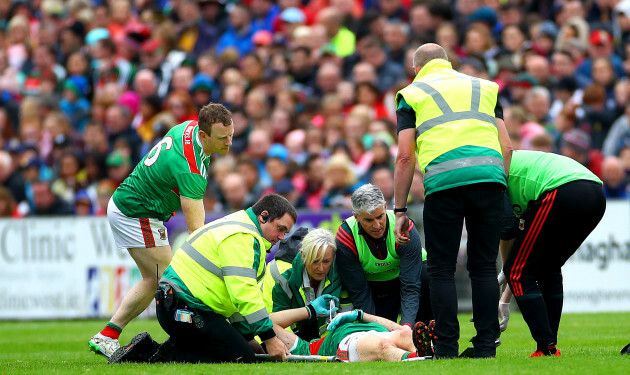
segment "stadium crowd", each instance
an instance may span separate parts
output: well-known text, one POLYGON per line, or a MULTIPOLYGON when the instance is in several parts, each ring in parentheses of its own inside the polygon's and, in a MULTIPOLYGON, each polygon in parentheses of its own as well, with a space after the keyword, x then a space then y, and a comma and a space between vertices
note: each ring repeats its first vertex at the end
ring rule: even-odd
MULTIPOLYGON (((421 43, 436 42, 446 49, 455 69, 470 75, 495 81, 500 87, 499 99, 514 148, 555 152, 576 159, 602 179, 607 198, 627 198, 630 167, 630 0, 556 1, 440 0, 412 2, 408 0, 252 0, 239 2, 226 0, 0 0, 0 217, 19 217, 35 215, 103 215, 112 193, 139 161, 173 125, 197 118, 197 110, 209 102, 221 102, 232 111, 235 130, 233 144, 228 156, 212 161, 210 182, 204 199, 206 211, 232 211, 247 208, 269 191, 281 194, 299 209, 351 208, 350 195, 360 185, 369 181, 381 189, 389 205, 394 202, 393 163, 396 152, 396 112, 394 94, 414 79, 411 60, 415 50, 421 43)), ((415 172, 409 202, 422 202, 424 196, 420 171, 415 172)))

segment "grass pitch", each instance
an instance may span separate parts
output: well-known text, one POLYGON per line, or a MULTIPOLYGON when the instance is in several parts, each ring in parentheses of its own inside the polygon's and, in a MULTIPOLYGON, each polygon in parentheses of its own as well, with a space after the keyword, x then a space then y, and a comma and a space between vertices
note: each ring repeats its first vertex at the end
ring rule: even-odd
MULTIPOLYGON (((0 322, 0 374, 188 374, 205 374, 219 371, 221 375, 252 374, 260 375, 273 374, 327 375, 352 374, 391 374, 409 372, 431 374, 483 375, 494 374, 506 375, 527 374, 630 374, 630 356, 620 356, 619 350, 630 341, 630 313, 582 314, 565 314, 561 323, 558 347, 562 350, 562 358, 527 358, 535 349, 535 344, 520 314, 513 313, 507 330, 501 337, 503 344, 498 348, 496 359, 464 359, 399 363, 292 363, 195 365, 175 364, 136 364, 108 365, 105 359, 88 351, 87 340, 104 326, 105 321, 53 321, 31 322, 0 322)), ((167 338, 156 320, 135 320, 126 328, 121 337, 121 342, 126 343, 137 333, 146 330, 159 342, 167 338)), ((471 345, 468 341, 474 334, 473 324, 468 322, 470 315, 460 315, 461 330, 460 351, 471 345)))

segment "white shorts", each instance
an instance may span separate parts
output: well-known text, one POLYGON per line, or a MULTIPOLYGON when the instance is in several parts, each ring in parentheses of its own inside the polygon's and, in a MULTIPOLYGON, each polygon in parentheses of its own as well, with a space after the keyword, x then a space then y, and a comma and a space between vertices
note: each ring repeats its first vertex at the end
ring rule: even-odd
POLYGON ((345 362, 360 362, 359 355, 357 349, 357 344, 361 338, 369 335, 376 336, 385 339, 390 339, 394 331, 388 332, 381 332, 370 330, 371 331, 360 332, 356 332, 346 337, 342 340, 338 346, 337 353, 338 358, 345 362))
POLYGON ((112 197, 108 204, 107 214, 110 225, 117 247, 126 249, 133 248, 150 248, 164 246, 169 246, 168 235, 167 230, 162 221, 155 218, 132 218, 125 215, 120 211, 114 202, 112 197))

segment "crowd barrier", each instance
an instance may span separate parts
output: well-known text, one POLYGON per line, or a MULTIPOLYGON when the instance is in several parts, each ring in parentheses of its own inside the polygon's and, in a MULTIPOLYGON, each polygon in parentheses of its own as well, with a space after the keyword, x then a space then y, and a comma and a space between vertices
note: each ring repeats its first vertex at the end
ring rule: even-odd
MULTIPOLYGON (((116 248, 106 217, 57 217, 48 218, 0 219, 0 320, 103 318, 109 318, 129 288, 140 279, 141 275, 127 252, 116 248)), ((630 202, 625 201, 609 201, 604 219, 563 269, 565 284, 564 312, 630 311, 630 202)), ((323 211, 319 212, 298 212, 298 226, 323 227, 335 231, 350 212, 323 211)), ((464 233, 456 276, 460 310, 470 310, 470 287, 465 272, 465 237, 464 233)), ((176 247, 186 239, 187 232, 183 215, 178 214, 167 223, 171 243, 176 247)), ((153 304, 141 315, 147 317, 155 316, 153 304)), ((212 220, 223 215, 211 213, 206 220, 212 220)))

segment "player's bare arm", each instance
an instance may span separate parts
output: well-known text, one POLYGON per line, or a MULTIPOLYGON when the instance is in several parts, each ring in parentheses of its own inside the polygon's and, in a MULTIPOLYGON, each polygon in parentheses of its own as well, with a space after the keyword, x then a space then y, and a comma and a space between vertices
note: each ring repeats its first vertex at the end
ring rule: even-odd
POLYGON ((182 196, 180 198, 182 210, 184 214, 186 221, 189 233, 193 232, 200 227, 204 225, 205 217, 205 213, 203 201, 202 199, 193 199, 182 196))

